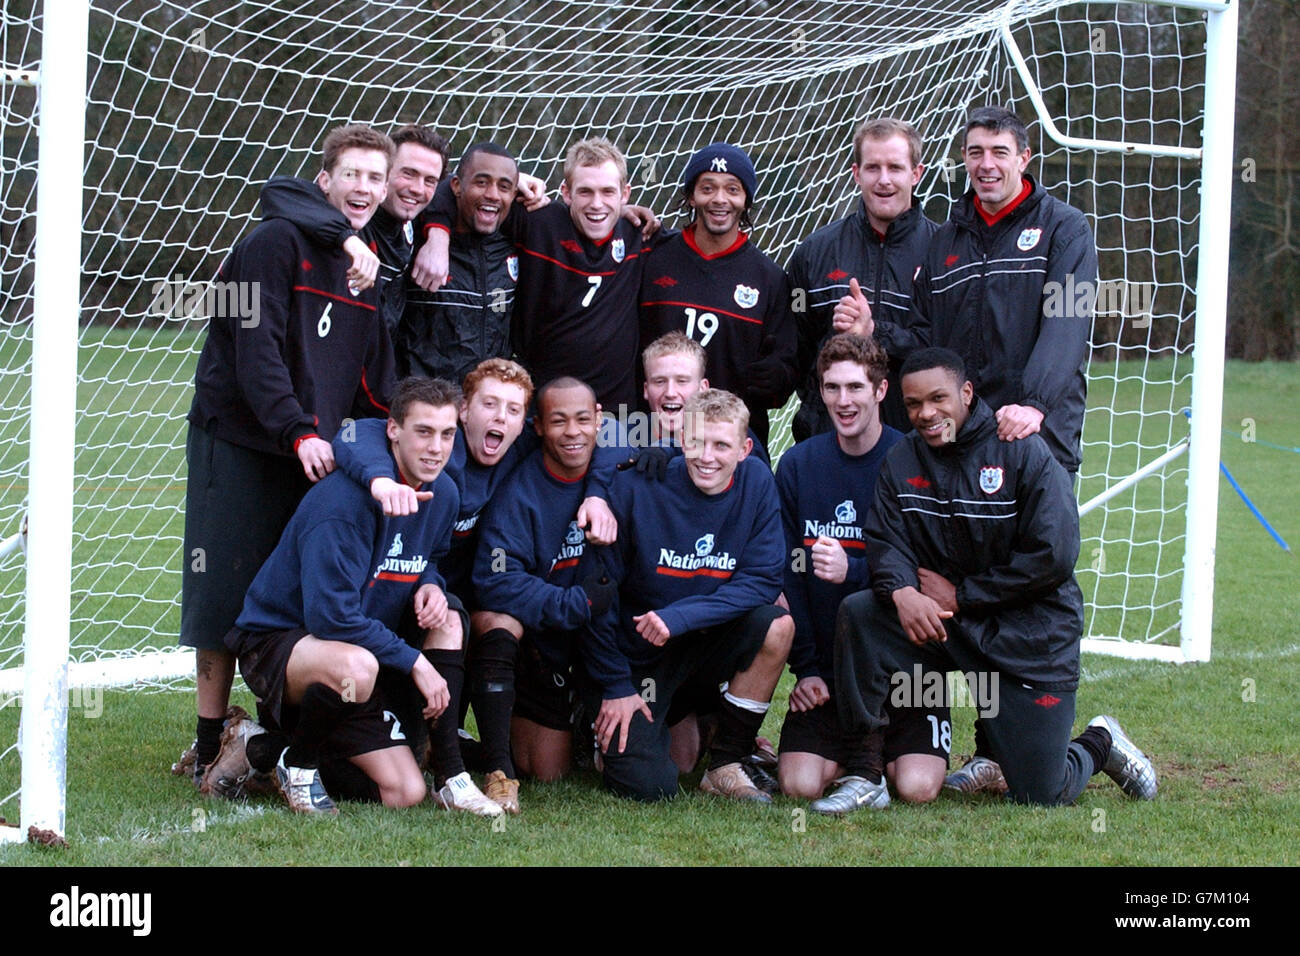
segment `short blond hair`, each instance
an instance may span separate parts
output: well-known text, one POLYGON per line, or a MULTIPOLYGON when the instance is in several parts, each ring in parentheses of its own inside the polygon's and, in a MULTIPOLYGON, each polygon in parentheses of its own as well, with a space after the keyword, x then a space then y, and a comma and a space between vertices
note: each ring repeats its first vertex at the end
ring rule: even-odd
POLYGON ((693 421, 709 423, 728 422, 735 424, 738 428, 741 441, 746 437, 749 425, 750 413, 744 402, 737 395, 722 389, 711 388, 703 390, 686 401, 683 412, 684 425, 693 421))
POLYGON ((502 358, 490 358, 481 362, 465 376, 462 389, 464 400, 468 403, 486 378, 492 378, 508 385, 517 385, 523 389, 525 407, 531 400, 535 388, 528 372, 516 362, 502 358))
POLYGON ((862 145, 867 140, 881 142, 897 136, 903 138, 908 145, 910 161, 913 168, 921 164, 922 143, 919 133, 911 124, 894 118, 887 117, 864 121, 855 131, 853 143, 853 165, 862 163, 862 145))
POLYGON ((643 367, 647 373, 650 361, 672 355, 681 355, 695 359, 698 363, 700 378, 705 376, 707 364, 707 356, 704 347, 680 331, 674 331, 665 334, 650 343, 642 352, 643 367))
POLYGON ((569 147, 566 155, 564 167, 564 179, 571 187, 573 175, 579 167, 598 167, 607 162, 613 162, 619 172, 621 185, 629 183, 626 159, 622 153, 611 141, 604 137, 593 137, 576 142, 569 147))

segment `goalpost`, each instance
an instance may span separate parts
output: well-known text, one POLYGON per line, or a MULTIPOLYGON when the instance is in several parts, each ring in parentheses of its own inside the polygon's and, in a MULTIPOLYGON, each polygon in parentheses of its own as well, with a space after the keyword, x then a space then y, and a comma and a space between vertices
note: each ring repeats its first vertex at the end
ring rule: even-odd
MULTIPOLYGON (((327 129, 347 121, 433 124, 460 150, 482 138, 510 145, 525 168, 557 184, 564 148, 578 135, 607 134, 629 154, 635 201, 672 213, 684 160, 701 144, 723 138, 749 151, 759 172, 755 242, 781 263, 813 229, 845 214, 856 199, 847 171, 853 127, 866 116, 898 115, 921 128, 926 169, 917 200, 938 221, 967 186, 956 147, 967 109, 986 102, 1008 104, 1030 123, 1033 174, 1055 195, 1084 211, 1098 238, 1104 296, 1095 321, 1080 486, 1084 543, 1078 570, 1088 603, 1085 649, 1167 660, 1206 660, 1210 653, 1234 94, 1236 4, 1206 0, 1069 5, 1047 0, 959 0, 946 4, 745 0, 721 6, 664 0, 449 0, 445 4, 197 0, 33 0, 6 5, 0 120, 0 540, 31 528, 26 560, 0 556, 0 815, 22 827, 0 826, 0 841, 26 839, 28 825, 63 834, 68 688, 129 683, 191 688, 192 656, 177 653, 186 416, 204 327, 203 292, 225 253, 257 220, 257 188, 274 173, 314 174, 314 152, 327 129)), ((774 422, 774 457, 788 441, 789 406, 774 422)))

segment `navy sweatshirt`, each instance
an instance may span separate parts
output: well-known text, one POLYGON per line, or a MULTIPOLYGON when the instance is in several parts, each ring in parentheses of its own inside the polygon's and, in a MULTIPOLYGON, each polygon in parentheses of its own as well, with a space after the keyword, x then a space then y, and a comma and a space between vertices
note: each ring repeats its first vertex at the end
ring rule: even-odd
MULTIPOLYGON (((439 571, 447 583, 447 589, 469 604, 474 604, 471 578, 474 556, 478 541, 477 526, 481 513, 508 475, 538 447, 539 440, 530 423, 525 423, 523 431, 495 466, 484 466, 468 453, 463 430, 458 430, 451 456, 443 471, 454 483, 458 491, 459 507, 452 533, 450 548, 439 562, 439 571)), ((386 435, 386 420, 363 420, 356 422, 352 430, 341 433, 333 442, 336 466, 368 490, 374 478, 385 477, 400 481, 386 435)))
POLYGON ((646 662, 665 652, 637 635, 632 617, 654 609, 675 640, 692 631, 729 623, 758 607, 775 602, 781 588, 785 552, 778 497, 770 469, 750 456, 739 464, 730 487, 716 495, 706 495, 695 487, 687 472, 684 456, 671 460, 665 482, 656 482, 629 470, 616 475, 609 503, 619 523, 619 541, 609 550, 607 567, 621 582, 619 598, 607 613, 592 621, 584 649, 589 675, 603 687, 606 700, 636 694, 631 677, 632 661, 646 662))
POLYGON ((316 484, 302 501, 273 552, 250 586, 237 626, 249 632, 269 632, 303 628, 320 639, 344 641, 370 650, 381 665, 409 673, 420 652, 393 633, 418 589, 427 583, 445 587, 436 565, 447 549, 458 505, 456 486, 444 472, 433 483, 434 498, 409 517, 385 517, 367 490, 337 470, 316 484))
POLYGON ((822 433, 793 446, 781 457, 775 481, 780 495, 787 554, 784 591, 796 628, 788 665, 797 678, 816 676, 828 678, 832 675, 835 622, 839 605, 845 596, 867 587, 869 580, 863 533, 866 517, 874 500, 876 480, 887 452, 903 437, 901 433, 885 425, 875 446, 864 455, 850 456, 841 449, 834 433, 822 433), (815 576, 810 549, 821 534, 839 541, 848 556, 848 570, 845 582, 836 585, 815 576))
POLYGON ((579 565, 585 553, 585 536, 574 517, 586 494, 586 476, 571 480, 558 477, 547 468, 540 448, 518 467, 502 485, 483 518, 473 577, 479 603, 482 609, 510 614, 532 631, 575 630, 588 622, 589 614, 587 595, 580 585, 579 565))

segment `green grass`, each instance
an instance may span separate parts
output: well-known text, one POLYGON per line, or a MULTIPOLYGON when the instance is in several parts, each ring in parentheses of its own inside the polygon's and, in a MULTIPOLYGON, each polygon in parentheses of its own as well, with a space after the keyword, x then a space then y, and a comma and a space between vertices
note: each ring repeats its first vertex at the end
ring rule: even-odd
MULTIPOLYGON (((1213 660, 1201 665, 1157 664, 1086 655, 1077 724, 1100 712, 1114 713, 1157 763, 1162 792, 1152 805, 1129 802, 1105 777, 1097 777, 1074 807, 1048 811, 1005 806, 997 800, 944 795, 929 807, 894 806, 885 812, 836 821, 803 814, 803 804, 785 799, 768 809, 730 805, 693 792, 694 777, 684 779, 684 795, 668 806, 633 806, 605 795, 591 774, 553 785, 523 785, 524 815, 495 830, 490 822, 451 816, 426 806, 402 812, 346 804, 337 821, 298 820, 275 803, 237 805, 204 801, 186 782, 164 771, 192 736, 192 699, 188 694, 108 692, 98 718, 73 709, 69 725, 68 851, 52 851, 23 846, 0 848, 0 865, 303 864, 688 864, 1157 865, 1190 866, 1300 863, 1300 722, 1296 721, 1295 688, 1300 685, 1300 641, 1294 623, 1300 616, 1300 562, 1277 547, 1224 481, 1220 487, 1213 660), (977 848, 962 836, 979 833, 977 848)), ((1283 536, 1300 546, 1300 515, 1295 507, 1300 455, 1241 440, 1242 419, 1253 419, 1258 440, 1300 447, 1300 426, 1292 412, 1300 398, 1300 365, 1231 363, 1225 403, 1223 460, 1283 536)), ((1158 520, 1138 510, 1125 526, 1084 531, 1105 538, 1106 570, 1116 567, 1129 529, 1140 541, 1158 520)), ((971 710, 954 711, 954 755, 970 752, 971 710)), ((791 680, 786 676, 764 730, 775 739, 791 680)), ((17 760, 0 759, 0 800, 16 787, 17 760)), ((16 736, 17 707, 0 710, 0 747, 16 736)), ((1138 403, 1135 382, 1119 382, 1121 408, 1138 403)), ((1151 454, 1135 447, 1125 453, 1146 462, 1151 454)), ((1160 490, 1137 491, 1140 507, 1160 490)), ((1094 382, 1093 402, 1105 388, 1094 382)), ((1171 550, 1181 561, 1181 540, 1171 550)), ((0 813, 15 814, 13 800, 0 813)))

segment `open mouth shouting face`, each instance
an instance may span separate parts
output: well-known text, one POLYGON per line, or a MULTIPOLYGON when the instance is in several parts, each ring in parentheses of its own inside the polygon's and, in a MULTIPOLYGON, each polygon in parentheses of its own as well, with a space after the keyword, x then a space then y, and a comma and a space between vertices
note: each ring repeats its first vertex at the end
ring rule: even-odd
POLYGON ((462 401, 460 415, 464 427, 467 452, 472 458, 481 464, 489 467, 498 464, 522 431, 526 409, 526 394, 522 385, 504 382, 488 376, 479 383, 470 397, 462 401))
POLYGON ((658 425, 658 437, 681 436, 684 406, 687 400, 709 385, 703 377, 700 363, 695 356, 671 352, 646 361, 645 366, 646 379, 644 389, 644 396, 658 425))

